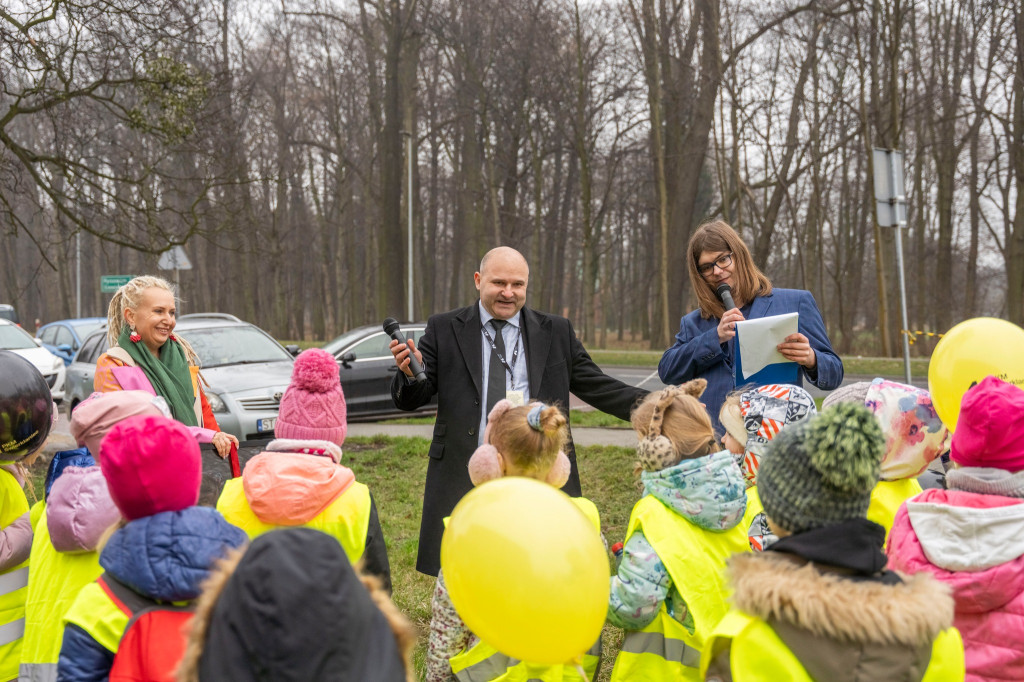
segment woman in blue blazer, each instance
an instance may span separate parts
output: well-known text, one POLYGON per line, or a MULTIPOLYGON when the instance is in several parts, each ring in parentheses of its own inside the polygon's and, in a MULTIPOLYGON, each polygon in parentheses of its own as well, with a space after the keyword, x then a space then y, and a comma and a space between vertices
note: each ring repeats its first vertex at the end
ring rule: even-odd
POLYGON ((738 234, 722 220, 701 225, 690 238, 688 264, 691 284, 697 295, 699 307, 682 318, 675 344, 664 353, 659 364, 659 375, 664 384, 677 384, 700 377, 709 382, 701 400, 707 407, 719 434, 722 430, 718 418, 720 408, 727 394, 735 388, 734 343, 736 321, 799 312, 798 333, 789 336, 777 348, 783 356, 801 366, 799 384, 803 377, 820 389, 831 390, 839 386, 843 378, 843 363, 832 349, 820 312, 811 293, 803 290, 773 289, 771 282, 755 265, 747 247, 738 234), (736 307, 726 311, 715 290, 724 283, 730 286, 736 307))

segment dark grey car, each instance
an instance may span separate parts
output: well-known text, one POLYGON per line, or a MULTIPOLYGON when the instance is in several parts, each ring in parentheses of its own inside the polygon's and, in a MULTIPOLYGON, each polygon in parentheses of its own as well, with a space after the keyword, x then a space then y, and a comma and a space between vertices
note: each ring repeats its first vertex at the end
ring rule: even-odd
MULTIPOLYGON (((414 413, 407 413, 396 409, 391 398, 390 387, 394 373, 398 371, 389 348, 391 339, 383 330, 381 325, 366 325, 346 332, 323 346, 323 350, 333 355, 339 364, 342 385, 346 400, 348 417, 355 420, 389 415, 418 414, 434 414, 437 408, 436 396, 428 403, 414 413)), ((403 323, 402 331, 407 338, 411 338, 418 343, 424 332, 427 323, 403 323)))

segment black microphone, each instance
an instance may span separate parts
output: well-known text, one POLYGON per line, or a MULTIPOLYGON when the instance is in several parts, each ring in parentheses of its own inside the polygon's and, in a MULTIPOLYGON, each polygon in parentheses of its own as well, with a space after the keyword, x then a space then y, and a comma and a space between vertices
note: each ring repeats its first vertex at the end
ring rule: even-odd
MULTIPOLYGON (((383 322, 383 330, 392 338, 404 346, 408 347, 406 339, 400 328, 399 322, 396 319, 388 317, 383 322)), ((409 368, 413 374, 413 380, 417 382, 425 381, 426 377, 425 373, 414 353, 410 350, 409 358, 410 362, 409 368)))
POLYGON ((726 283, 721 283, 716 290, 716 294, 723 303, 725 307, 725 310, 730 310, 736 307, 731 294, 731 287, 726 283))

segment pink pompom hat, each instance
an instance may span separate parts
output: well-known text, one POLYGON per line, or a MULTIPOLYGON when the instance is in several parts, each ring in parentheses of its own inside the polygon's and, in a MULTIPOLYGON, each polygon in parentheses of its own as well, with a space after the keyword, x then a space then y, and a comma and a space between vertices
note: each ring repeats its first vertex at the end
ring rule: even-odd
POLYGON ((347 431, 347 417, 346 402, 340 382, 339 368, 333 356, 320 349, 308 349, 300 354, 295 362, 291 381, 281 400, 279 414, 275 428, 275 435, 279 438, 303 440, 321 440, 331 442, 339 446, 343 445, 347 431))

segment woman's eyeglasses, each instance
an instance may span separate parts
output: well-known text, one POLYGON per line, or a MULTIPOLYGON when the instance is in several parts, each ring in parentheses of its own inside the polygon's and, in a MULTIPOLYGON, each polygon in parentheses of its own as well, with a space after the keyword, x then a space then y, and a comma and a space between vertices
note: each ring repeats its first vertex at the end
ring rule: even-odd
POLYGON ((732 261, 732 252, 724 254, 711 263, 706 263, 698 266, 697 269, 700 275, 706 278, 712 274, 716 266, 723 270, 731 265, 732 261))

